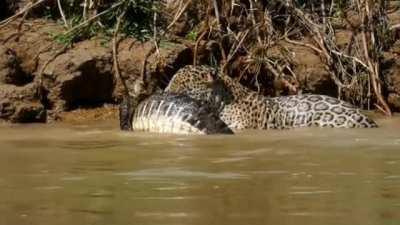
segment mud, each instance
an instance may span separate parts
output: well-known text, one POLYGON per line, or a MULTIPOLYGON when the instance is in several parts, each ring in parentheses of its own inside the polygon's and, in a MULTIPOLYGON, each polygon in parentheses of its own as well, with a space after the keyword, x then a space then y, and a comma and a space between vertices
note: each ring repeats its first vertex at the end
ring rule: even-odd
MULTIPOLYGON (((1 103, 0 114, 0 119, 15 122, 42 122, 58 120, 63 120, 68 117, 68 112, 82 108, 102 107, 107 104, 118 104, 123 92, 122 83, 114 76, 111 41, 99 37, 76 43, 71 47, 64 49, 63 45, 54 41, 54 35, 62 32, 62 27, 52 22, 39 19, 25 21, 21 32, 17 31, 18 23, 13 23, 0 31, 0 52, 3 56, 0 61, 0 99, 1 103)), ((148 57, 146 71, 154 89, 165 86, 172 75, 181 67, 191 62, 192 50, 178 41, 160 42, 159 52, 155 51, 148 57)), ((152 43, 143 43, 129 38, 121 41, 118 51, 119 66, 122 76, 130 87, 141 75, 143 59, 152 47, 152 43)), ((71 114, 76 116, 76 112, 71 114)))

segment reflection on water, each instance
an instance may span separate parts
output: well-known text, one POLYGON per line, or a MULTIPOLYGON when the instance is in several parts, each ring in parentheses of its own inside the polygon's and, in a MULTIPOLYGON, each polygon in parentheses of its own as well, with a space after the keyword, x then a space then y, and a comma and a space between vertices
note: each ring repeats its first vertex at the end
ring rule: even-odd
POLYGON ((91 125, 0 125, 0 224, 82 224, 115 225, 138 224, 145 225, 212 224, 219 225, 252 224, 345 225, 352 224, 375 225, 400 224, 400 117, 388 120, 377 120, 383 126, 378 129, 303 129, 276 131, 248 131, 235 136, 180 136, 119 132, 116 122, 91 125))

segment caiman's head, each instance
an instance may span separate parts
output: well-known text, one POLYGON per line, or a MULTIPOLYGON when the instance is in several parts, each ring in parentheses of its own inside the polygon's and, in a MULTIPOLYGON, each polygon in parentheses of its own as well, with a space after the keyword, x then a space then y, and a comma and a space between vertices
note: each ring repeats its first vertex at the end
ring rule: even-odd
POLYGON ((123 99, 121 103, 120 102, 119 111, 120 129, 123 130, 129 131, 132 130, 132 123, 133 115, 135 107, 134 105, 134 101, 132 97, 128 95, 124 95, 123 99))
POLYGON ((120 129, 129 131, 132 130, 132 122, 134 113, 140 102, 142 101, 149 96, 154 92, 152 88, 149 88, 149 87, 148 83, 144 83, 143 78, 142 79, 136 80, 132 88, 132 90, 128 90, 128 88, 126 87, 124 95, 119 107, 119 111, 120 129))
POLYGON ((229 88, 225 84, 223 80, 219 77, 218 72, 210 67, 204 66, 193 66, 189 65, 184 67, 177 72, 173 77, 166 88, 165 92, 181 94, 185 94, 195 99, 208 102, 211 107, 219 108, 224 105, 230 104, 233 100, 233 96, 229 88))

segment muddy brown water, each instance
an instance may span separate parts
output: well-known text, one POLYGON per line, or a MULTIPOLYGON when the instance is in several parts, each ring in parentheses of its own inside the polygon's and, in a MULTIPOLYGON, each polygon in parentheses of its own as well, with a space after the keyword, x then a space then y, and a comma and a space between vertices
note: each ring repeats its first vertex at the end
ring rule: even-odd
POLYGON ((0 125, 0 225, 40 224, 63 225, 79 224, 86 225, 252 225, 265 224, 278 225, 282 224, 311 225, 395 225, 400 224, 400 116, 389 119, 378 119, 381 129, 328 129, 312 128, 277 131, 249 131, 233 136, 177 136, 119 132, 116 122, 80 125, 0 125))

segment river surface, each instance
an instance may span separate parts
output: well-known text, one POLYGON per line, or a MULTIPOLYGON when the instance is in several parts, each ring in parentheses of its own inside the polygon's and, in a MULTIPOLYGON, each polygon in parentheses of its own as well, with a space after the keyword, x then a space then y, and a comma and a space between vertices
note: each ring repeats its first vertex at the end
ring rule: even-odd
POLYGON ((400 225, 400 116, 389 119, 378 119, 381 129, 350 129, 312 128, 289 130, 247 131, 234 136, 179 136, 121 132, 117 128, 117 121, 98 124, 12 125, 0 125, 0 225, 157 225, 358 225, 400 225))

